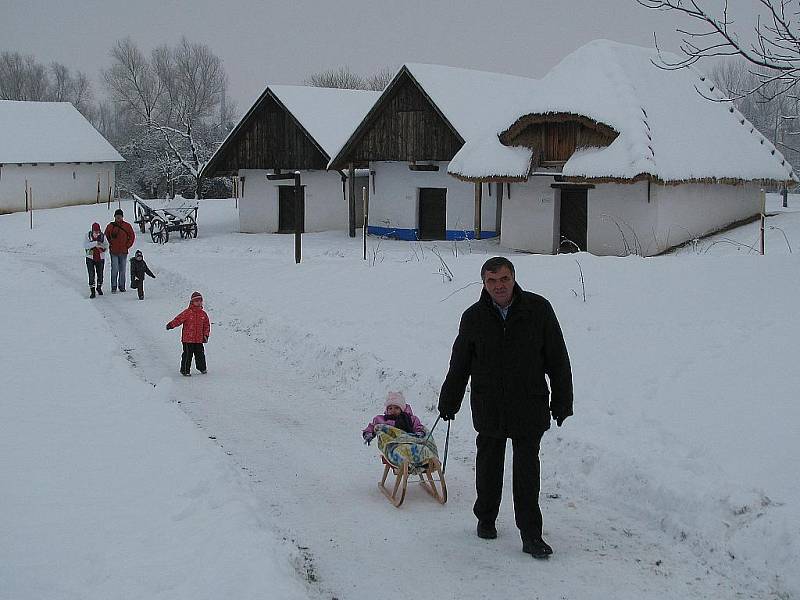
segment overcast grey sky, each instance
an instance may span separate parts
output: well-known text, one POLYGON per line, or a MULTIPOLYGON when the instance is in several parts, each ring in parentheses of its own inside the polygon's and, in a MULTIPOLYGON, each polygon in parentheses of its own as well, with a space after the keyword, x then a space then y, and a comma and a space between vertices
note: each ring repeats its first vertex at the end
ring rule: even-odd
POLYGON ((387 66, 395 69, 405 62, 427 62, 539 77, 571 51, 592 39, 603 38, 652 47, 654 30, 667 49, 677 49, 676 25, 689 25, 674 15, 647 10, 632 0, 467 0, 455 3, 432 0, 406 0, 399 2, 352 0, 327 1, 209 0, 0 0, 0 49, 34 54, 42 63, 56 60, 73 69, 83 70, 99 83, 99 70, 109 65, 109 50, 119 38, 130 36, 145 52, 162 43, 171 43, 181 36, 208 44, 224 61, 230 80, 230 95, 244 112, 267 83, 298 84, 311 73, 347 64, 353 71, 368 74, 387 66))

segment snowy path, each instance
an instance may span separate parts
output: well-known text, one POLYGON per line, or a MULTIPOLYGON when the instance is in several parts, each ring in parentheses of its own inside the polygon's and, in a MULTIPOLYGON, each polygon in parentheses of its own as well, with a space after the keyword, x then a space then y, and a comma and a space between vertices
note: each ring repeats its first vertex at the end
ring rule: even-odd
MULTIPOLYGON (((265 512, 278 527, 276 534, 297 546, 296 569, 319 589, 321 597, 343 600, 369 597, 399 579, 388 573, 405 573, 403 588, 411 587, 415 598, 617 598, 753 598, 766 596, 757 582, 749 589, 705 569, 688 547, 678 545, 655 523, 639 521, 610 506, 598 505, 563 486, 547 461, 561 446, 557 431, 548 432, 543 443, 543 506, 546 536, 557 552, 550 561, 540 563, 521 553, 510 507, 510 496, 507 492, 498 522, 500 539, 490 542, 478 540, 473 534, 473 433, 465 410, 455 423, 448 466, 449 504, 440 508, 421 491, 410 487, 403 509, 393 509, 375 488, 380 471, 374 450, 362 447, 354 423, 364 423, 370 415, 336 400, 343 383, 372 378, 380 363, 377 357, 357 356, 359 371, 344 373, 334 382, 320 374, 337 372, 342 357, 321 351, 316 371, 309 372, 299 358, 298 345, 313 343, 313 338, 291 337, 253 299, 237 297, 236 289, 209 289, 208 282, 193 282, 161 268, 156 293, 151 279, 146 302, 137 302, 135 292, 104 297, 86 304, 105 318, 117 334, 121 351, 144 380, 167 389, 161 393, 172 399, 250 475, 265 512), (164 323, 185 306, 184 300, 195 286, 202 287, 213 323, 212 339, 207 348, 210 375, 184 379, 178 375, 179 333, 164 331, 164 323), (319 446, 329 445, 337 450, 329 460, 320 460, 319 446), (546 496, 557 489, 557 499, 546 496)), ((52 273, 55 297, 62 293, 85 294, 82 276, 72 255, 46 259, 27 257, 52 273)), ((414 408, 429 425, 434 418, 421 407, 414 408)), ((219 261, 219 270, 226 270, 226 259, 208 256, 205 261, 219 261)), ((258 258, 252 258, 246 269, 259 271, 258 258)), ((441 448, 444 430, 436 430, 441 448)))

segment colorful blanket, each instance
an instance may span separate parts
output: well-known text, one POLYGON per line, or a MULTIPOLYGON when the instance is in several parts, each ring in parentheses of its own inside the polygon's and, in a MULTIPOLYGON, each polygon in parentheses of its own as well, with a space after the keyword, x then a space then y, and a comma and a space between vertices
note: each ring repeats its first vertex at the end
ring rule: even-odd
POLYGON ((399 466, 407 462, 412 473, 424 470, 424 466, 433 458, 438 458, 438 450, 432 436, 428 438, 427 433, 423 436, 407 433, 400 429, 384 424, 377 424, 375 428, 378 449, 385 459, 395 466, 399 466))

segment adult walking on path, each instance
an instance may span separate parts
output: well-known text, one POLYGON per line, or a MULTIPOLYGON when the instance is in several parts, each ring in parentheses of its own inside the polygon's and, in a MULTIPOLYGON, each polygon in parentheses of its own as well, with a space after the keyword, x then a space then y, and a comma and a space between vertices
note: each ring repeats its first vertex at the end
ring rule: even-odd
POLYGON ((121 293, 126 291, 125 284, 127 255, 129 250, 133 245, 135 240, 135 234, 131 225, 123 219, 124 215, 122 209, 117 209, 114 214, 114 220, 108 224, 105 230, 105 234, 110 244, 111 264, 111 283, 112 293, 116 293, 118 288, 121 293))
POLYGON ((543 297, 524 290, 516 283, 514 265, 505 257, 494 257, 485 262, 481 270, 483 289, 479 300, 463 313, 452 351, 449 370, 441 390, 438 407, 442 420, 453 419, 461 406, 467 382, 471 377, 471 405, 474 428, 477 432, 476 482, 477 498, 474 505, 474 515, 478 518, 477 535, 485 539, 497 538, 495 523, 501 502, 506 441, 510 437, 513 448, 513 498, 516 524, 520 531, 524 551, 537 558, 547 558, 553 550, 542 538, 542 516, 538 501, 540 482, 539 448, 542 435, 550 426, 551 415, 559 427, 573 412, 573 392, 570 362, 560 326, 550 303, 543 297), (548 389, 545 375, 549 376, 552 392, 548 389))
POLYGON ((105 255, 108 245, 105 237, 101 230, 99 223, 94 222, 84 241, 84 246, 88 276, 88 282, 90 289, 90 298, 96 298, 95 289, 99 295, 103 295, 102 288, 104 272, 105 255))

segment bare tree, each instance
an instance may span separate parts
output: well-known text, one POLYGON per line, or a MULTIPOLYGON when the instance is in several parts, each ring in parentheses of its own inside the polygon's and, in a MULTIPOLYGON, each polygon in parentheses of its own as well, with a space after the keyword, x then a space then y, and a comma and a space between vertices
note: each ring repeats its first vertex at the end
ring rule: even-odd
POLYGON ((158 112, 162 98, 165 92, 162 81, 157 75, 153 67, 144 55, 130 38, 126 38, 117 42, 111 51, 112 67, 103 71, 103 77, 114 102, 120 107, 121 111, 135 114, 143 123, 147 123, 160 120, 161 116, 158 112))
POLYGON ((17 52, 2 51, 0 55, 0 99, 10 100, 39 101, 45 100, 48 93, 49 84, 46 70, 43 64, 38 63, 33 55, 22 55, 17 52))
POLYGON ((381 70, 374 74, 365 77, 352 72, 347 66, 343 66, 336 69, 332 69, 312 74, 305 79, 304 83, 309 86, 332 88, 366 90, 382 91, 391 80, 393 76, 393 72, 388 67, 381 70))
POLYGON ((661 66, 665 68, 681 68, 691 65, 704 58, 739 56, 758 69, 758 84, 745 93, 760 93, 771 96, 792 92, 800 79, 800 29, 793 19, 800 11, 800 0, 757 0, 756 5, 761 7, 762 13, 758 15, 754 27, 752 41, 747 41, 744 31, 737 30, 729 9, 728 0, 717 11, 707 8, 709 0, 636 0, 639 4, 653 10, 679 13, 689 18, 699 27, 694 30, 678 28, 678 32, 684 36, 680 46, 682 56, 677 62, 664 60, 661 66))
POLYGON ((722 56, 726 61, 712 71, 712 78, 726 93, 726 100, 732 100, 745 116, 775 144, 788 151, 790 162, 800 157, 800 148, 787 142, 790 137, 800 135, 797 125, 800 121, 800 95, 796 92, 800 80, 800 27, 795 19, 800 12, 800 0, 758 0, 755 4, 759 9, 752 31, 738 29, 727 0, 718 8, 709 8, 710 0, 636 0, 648 9, 677 13, 685 16, 696 25, 695 29, 677 28, 678 32, 683 35, 678 60, 669 60, 659 51, 658 67, 669 69, 678 69, 690 66, 703 59, 722 56))
POLYGON ((113 65, 103 73, 113 101, 128 116, 133 128, 124 147, 129 152, 151 166, 156 166, 165 182, 172 185, 176 182, 190 183, 198 196, 202 194, 200 175, 204 161, 209 158, 215 145, 226 133, 217 121, 223 117, 232 121, 232 115, 222 115, 220 109, 224 96, 227 80, 221 59, 214 54, 207 45, 189 42, 185 37, 174 47, 163 45, 153 49, 149 60, 129 37, 118 42, 112 50, 113 65))

